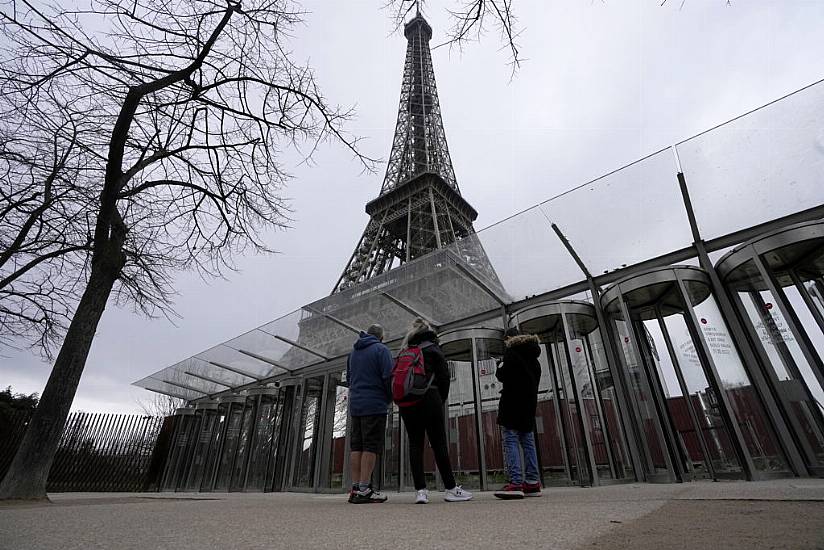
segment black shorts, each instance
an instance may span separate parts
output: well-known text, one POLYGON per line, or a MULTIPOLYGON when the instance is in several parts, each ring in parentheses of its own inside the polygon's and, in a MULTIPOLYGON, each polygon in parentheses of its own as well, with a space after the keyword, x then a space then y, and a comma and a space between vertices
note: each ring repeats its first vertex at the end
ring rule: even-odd
POLYGON ((355 416, 351 417, 351 425, 350 450, 354 452, 371 452, 377 454, 381 454, 384 444, 386 421, 386 415, 371 415, 367 416, 355 416))

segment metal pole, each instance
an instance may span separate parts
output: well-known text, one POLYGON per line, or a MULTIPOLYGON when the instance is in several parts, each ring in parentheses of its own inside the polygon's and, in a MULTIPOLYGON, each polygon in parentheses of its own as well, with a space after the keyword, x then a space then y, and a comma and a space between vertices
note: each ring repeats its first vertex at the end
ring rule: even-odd
MULTIPOLYGON (((478 373, 479 367, 479 359, 477 343, 477 338, 471 337, 472 349, 472 359, 471 364, 474 399, 476 438, 476 443, 478 454, 478 459, 480 483, 481 490, 487 490, 488 485, 485 455, 485 436, 483 428, 481 393, 480 382, 478 373)), ((460 447, 460 440, 458 444, 460 447)))
POLYGON ((590 432, 587 428, 587 424, 584 421, 585 410, 582 392, 574 371, 574 367, 571 353, 569 348, 573 339, 573 335, 566 318, 565 314, 561 313, 561 317, 564 338, 563 347, 569 372, 568 372, 578 411, 578 423, 583 435, 586 455, 590 472, 590 481, 593 486, 600 486, 600 477, 597 471, 597 466, 593 450, 590 432))

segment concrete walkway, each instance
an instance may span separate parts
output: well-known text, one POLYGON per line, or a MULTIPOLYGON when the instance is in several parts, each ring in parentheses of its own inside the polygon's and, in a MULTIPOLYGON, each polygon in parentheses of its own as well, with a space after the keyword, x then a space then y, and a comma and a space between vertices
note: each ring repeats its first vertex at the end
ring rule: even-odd
POLYGON ((706 482, 664 485, 637 484, 592 488, 552 488, 540 498, 501 502, 488 493, 477 494, 474 502, 447 503, 435 492, 429 506, 412 506, 413 494, 389 493, 390 501, 379 505, 349 505, 345 496, 289 493, 249 494, 87 494, 69 493, 52 495, 53 504, 0 504, 0 549, 177 549, 232 548, 255 549, 439 548, 462 549, 553 548, 564 549, 591 548, 824 548, 824 480, 799 479, 764 482, 706 482))

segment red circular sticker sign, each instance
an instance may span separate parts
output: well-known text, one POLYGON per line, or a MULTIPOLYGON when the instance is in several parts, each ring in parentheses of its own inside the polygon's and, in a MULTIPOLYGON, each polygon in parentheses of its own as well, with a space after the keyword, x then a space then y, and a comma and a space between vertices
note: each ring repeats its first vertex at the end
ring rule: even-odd
POLYGON ((624 341, 626 342, 624 343, 628 343, 629 341, 629 337, 625 337, 624 341))
POLYGON ((581 347, 576 347, 575 350, 577 352, 581 352, 581 347))
POLYGON ((705 318, 701 318, 700 321, 703 324, 707 324, 708 322, 705 318))
POLYGON ((772 303, 765 303, 765 309, 770 310, 772 309, 773 305, 772 303))

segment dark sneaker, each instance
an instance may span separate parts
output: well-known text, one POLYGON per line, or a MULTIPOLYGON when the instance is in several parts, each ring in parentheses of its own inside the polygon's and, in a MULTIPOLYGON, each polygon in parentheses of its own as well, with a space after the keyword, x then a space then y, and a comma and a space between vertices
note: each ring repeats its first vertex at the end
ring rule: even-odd
POLYGON ((388 497, 378 492, 373 491, 370 487, 363 491, 356 491, 350 501, 354 504, 381 503, 386 501, 388 497))
POLYGON ((523 488, 523 492, 526 497, 538 497, 542 496, 541 484, 539 483, 532 484, 524 483, 523 488))
POLYGON ((498 498, 506 500, 511 499, 523 499, 525 495, 522 485, 509 483, 500 490, 494 492, 494 496, 498 498))

